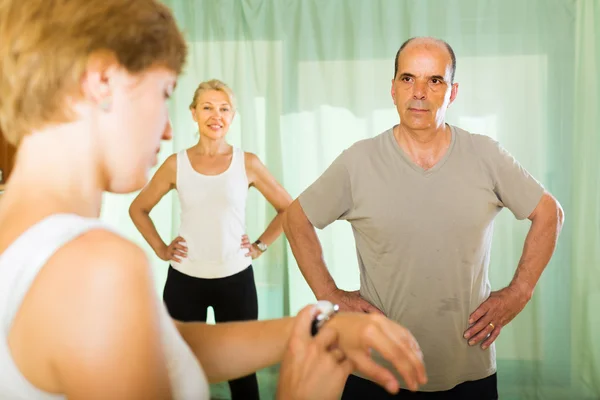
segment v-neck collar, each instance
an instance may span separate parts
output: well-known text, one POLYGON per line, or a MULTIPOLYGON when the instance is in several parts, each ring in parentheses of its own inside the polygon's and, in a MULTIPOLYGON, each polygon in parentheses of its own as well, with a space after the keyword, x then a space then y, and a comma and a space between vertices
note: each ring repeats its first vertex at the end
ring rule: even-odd
POLYGON ((446 162, 450 156, 453 150, 456 140, 456 132, 454 126, 448 125, 450 127, 451 135, 451 141, 449 146, 446 152, 442 158, 431 168, 425 169, 420 166, 413 161, 400 146, 396 140, 394 134, 394 125, 388 132, 388 140, 392 142, 391 144, 406 163, 415 171, 423 176, 427 176, 433 174, 437 171, 441 169, 446 162))

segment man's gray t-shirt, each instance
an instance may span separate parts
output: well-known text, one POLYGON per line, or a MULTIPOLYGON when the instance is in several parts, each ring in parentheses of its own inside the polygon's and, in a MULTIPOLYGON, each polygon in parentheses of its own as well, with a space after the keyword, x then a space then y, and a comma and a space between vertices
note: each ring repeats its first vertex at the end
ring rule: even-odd
MULTIPOLYGON (((470 347, 462 335, 468 327, 468 317, 490 294, 488 271, 494 218, 503 207, 509 208, 518 219, 528 218, 538 203, 544 191, 543 187, 529 174, 497 142, 486 136, 473 134, 451 126, 452 138, 446 154, 433 168, 426 171, 413 162, 399 146, 391 129, 373 138, 360 141, 344 151, 318 179, 300 195, 299 200, 308 218, 314 226, 321 229, 338 219, 350 221, 354 234, 360 271, 361 295, 392 319, 409 329, 416 338, 423 351, 429 382, 419 389, 425 391, 447 390, 465 381, 482 379, 496 372, 495 346, 483 351, 479 345, 470 347)), ((374 356, 392 371, 392 367, 374 356)))

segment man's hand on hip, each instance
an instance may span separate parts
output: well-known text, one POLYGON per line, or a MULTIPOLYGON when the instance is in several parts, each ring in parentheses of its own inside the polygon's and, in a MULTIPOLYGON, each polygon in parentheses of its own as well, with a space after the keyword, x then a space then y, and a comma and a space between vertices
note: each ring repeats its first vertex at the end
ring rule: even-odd
POLYGON ((346 291, 339 289, 337 289, 319 299, 320 300, 326 300, 339 305, 341 311, 355 312, 376 313, 383 315, 383 312, 360 296, 359 291, 346 291))
POLYGON ((501 329, 513 320, 523 309, 531 297, 514 287, 510 286, 503 289, 491 293, 488 299, 481 304, 471 315, 469 319, 469 329, 465 331, 464 336, 472 346, 484 340, 481 346, 485 351, 496 339, 500 333, 501 329))

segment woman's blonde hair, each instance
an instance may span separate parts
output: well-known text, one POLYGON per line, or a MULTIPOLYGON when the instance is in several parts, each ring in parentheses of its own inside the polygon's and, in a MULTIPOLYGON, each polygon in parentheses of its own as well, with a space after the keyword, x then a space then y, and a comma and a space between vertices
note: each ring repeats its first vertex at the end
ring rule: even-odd
POLYGON ((200 94, 206 91, 220 91, 226 94, 233 109, 234 111, 236 108, 236 101, 235 96, 233 92, 229 86, 223 82, 217 79, 212 79, 207 81, 200 83, 196 90, 194 94, 193 99, 190 105, 190 109, 195 109, 197 102, 198 98, 200 94))
POLYGON ((120 64, 132 74, 141 72, 152 66, 163 66, 179 74, 185 61, 187 51, 185 42, 169 9, 156 0, 0 0, 0 127, 9 142, 17 144, 24 135, 52 123, 63 123, 74 119, 73 111, 67 106, 67 99, 81 95, 79 87, 90 56, 105 52, 116 58, 120 64))

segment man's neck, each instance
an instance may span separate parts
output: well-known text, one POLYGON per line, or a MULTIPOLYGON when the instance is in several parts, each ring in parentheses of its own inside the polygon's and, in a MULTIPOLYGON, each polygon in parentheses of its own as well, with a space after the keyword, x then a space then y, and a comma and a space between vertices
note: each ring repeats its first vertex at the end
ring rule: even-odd
POLYGON ((449 125, 443 124, 438 128, 427 130, 413 130, 400 124, 394 127, 394 136, 398 144, 411 160, 424 169, 430 169, 445 155, 449 147, 451 140, 451 131, 449 125))

